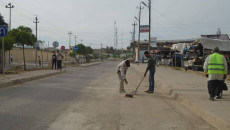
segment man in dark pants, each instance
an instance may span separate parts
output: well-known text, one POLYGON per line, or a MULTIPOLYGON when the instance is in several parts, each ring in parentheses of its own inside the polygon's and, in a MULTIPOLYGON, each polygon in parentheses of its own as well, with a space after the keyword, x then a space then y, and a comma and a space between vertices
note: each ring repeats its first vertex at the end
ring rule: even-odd
POLYGON ((224 56, 218 53, 220 52, 218 47, 215 47, 213 50, 213 54, 212 54, 206 58, 203 68, 204 68, 205 76, 208 77, 208 89, 211 101, 214 101, 214 97, 217 96, 217 99, 220 99, 220 92, 221 86, 224 82, 225 77, 226 79, 226 74, 228 73, 228 69, 226 60, 224 56))
POLYGON ((56 70, 57 62, 57 57, 55 51, 54 52, 52 56, 51 63, 52 61, 52 70, 54 65, 55 66, 55 70, 56 70))
POLYGON ((155 59, 151 56, 150 55, 148 51, 145 51, 144 54, 147 59, 148 57, 148 64, 146 70, 144 74, 144 78, 149 70, 149 89, 146 91, 145 92, 149 93, 149 94, 154 92, 154 76, 156 69, 155 70, 156 63, 156 59, 155 59))

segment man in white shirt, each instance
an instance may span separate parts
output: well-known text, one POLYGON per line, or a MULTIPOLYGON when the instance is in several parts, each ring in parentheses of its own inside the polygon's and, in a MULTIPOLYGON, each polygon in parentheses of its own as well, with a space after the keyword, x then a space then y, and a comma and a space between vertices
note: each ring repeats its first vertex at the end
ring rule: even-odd
POLYGON ((130 68, 130 63, 131 59, 127 59, 129 60, 125 60, 120 63, 117 68, 117 72, 120 82, 120 90, 119 88, 120 93, 125 93, 124 86, 124 81, 127 85, 128 83, 128 82, 126 78, 126 73, 128 69, 129 66, 130 68))

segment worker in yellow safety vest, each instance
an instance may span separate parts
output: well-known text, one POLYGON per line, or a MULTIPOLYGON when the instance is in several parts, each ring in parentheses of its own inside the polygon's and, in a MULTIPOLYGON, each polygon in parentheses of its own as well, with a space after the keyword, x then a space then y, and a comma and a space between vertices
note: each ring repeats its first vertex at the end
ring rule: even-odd
POLYGON ((220 52, 220 51, 218 47, 215 47, 213 50, 213 54, 209 55, 206 59, 203 67, 205 74, 206 77, 208 77, 208 89, 211 101, 214 101, 214 97, 217 96, 217 99, 219 99, 221 98, 220 93, 222 91, 221 86, 224 82, 224 78, 225 80, 228 72, 228 68, 226 60, 224 56, 218 53, 220 52))

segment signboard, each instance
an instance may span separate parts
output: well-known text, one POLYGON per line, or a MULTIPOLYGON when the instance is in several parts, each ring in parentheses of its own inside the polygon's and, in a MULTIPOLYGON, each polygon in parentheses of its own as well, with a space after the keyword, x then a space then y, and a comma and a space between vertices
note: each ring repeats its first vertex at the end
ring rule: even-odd
POLYGON ((7 35, 8 31, 7 27, 3 26, 0 26, 0 37, 5 37, 7 35))
POLYGON ((56 41, 53 42, 53 47, 55 47, 55 48, 59 46, 59 43, 56 41))
POLYGON ((61 50, 65 50, 65 46, 61 46, 61 50))
POLYGON ((151 37, 151 45, 149 46, 153 47, 157 47, 157 37, 151 37))
POLYGON ((77 52, 78 48, 76 45, 73 49, 74 49, 75 52, 76 50, 77 52))
POLYGON ((140 25, 140 33, 147 32, 149 32, 149 25, 140 25))

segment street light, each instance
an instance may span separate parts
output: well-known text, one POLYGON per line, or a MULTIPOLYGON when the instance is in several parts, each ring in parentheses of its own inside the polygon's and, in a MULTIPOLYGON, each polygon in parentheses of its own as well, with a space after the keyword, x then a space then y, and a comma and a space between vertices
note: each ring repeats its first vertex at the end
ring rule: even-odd
POLYGON ((146 3, 142 1, 141 3, 146 6, 148 7, 146 3))
POLYGON ((138 21, 140 21, 137 17, 133 17, 138 21))
MULTIPOLYGON (((4 7, 9 8, 10 8, 10 12, 9 25, 9 32, 11 29, 11 8, 15 8, 13 7, 15 6, 10 3, 4 7)), ((11 62, 10 57, 10 49, 9 52, 9 64, 11 62)))
POLYGON ((72 32, 71 31, 68 33, 69 37, 69 50, 71 47, 71 38, 72 32))

